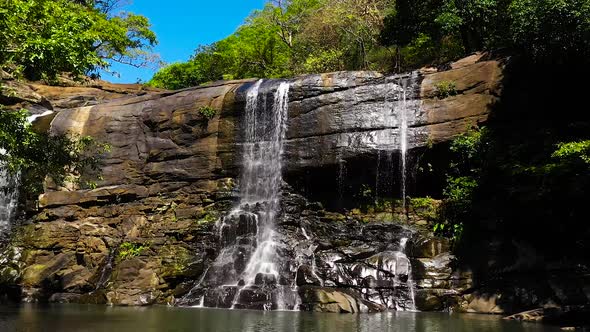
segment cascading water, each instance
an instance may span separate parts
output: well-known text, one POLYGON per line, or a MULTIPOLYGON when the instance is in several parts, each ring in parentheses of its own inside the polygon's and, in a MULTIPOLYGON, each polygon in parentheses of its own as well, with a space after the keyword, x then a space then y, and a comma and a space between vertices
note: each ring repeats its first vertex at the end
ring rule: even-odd
MULTIPOLYGON (((406 284, 409 290, 410 300, 411 300, 410 305, 410 306, 405 310, 416 311, 415 292, 415 285, 413 281, 412 276, 411 264, 409 264, 408 267, 406 284)), ((406 249, 408 238, 402 238, 400 241, 400 250, 407 259, 406 250, 406 249)))
MULTIPOLYGON (((11 225, 16 215, 18 204, 18 199, 20 179, 20 172, 14 173, 9 172, 5 164, 0 163, 0 237, 6 234, 10 231, 11 225)), ((55 113, 52 111, 46 111, 40 114, 31 115, 26 118, 29 125, 33 124, 37 120, 46 116, 55 113)), ((7 153, 6 149, 0 148, 0 155, 5 156, 7 153)))
MULTIPOLYGON (((386 148, 377 150, 376 181, 376 199, 379 199, 380 195, 394 195, 397 190, 394 186, 399 186, 399 196, 404 217, 407 215, 407 177, 408 151, 413 137, 416 133, 410 131, 410 125, 419 110, 419 101, 416 95, 419 85, 417 72, 412 74, 391 77, 388 85, 389 93, 386 97, 386 102, 390 102, 391 109, 391 127, 396 126, 397 130, 393 146, 388 144, 387 137, 379 146, 386 148), (399 155, 399 168, 395 167, 395 154, 399 155)), ((389 308, 401 311, 415 311, 415 285, 412 279, 412 272, 410 260, 406 253, 406 246, 411 233, 407 230, 399 234, 399 243, 395 250, 387 251, 369 258, 366 265, 360 268, 358 273, 353 273, 352 278, 358 284, 367 283, 370 287, 364 291, 364 295, 367 300, 380 303, 389 308)))
POLYGON ((284 82, 279 85, 274 96, 274 103, 270 121, 264 121, 258 128, 255 113, 247 110, 246 117, 247 134, 246 141, 247 148, 244 157, 244 165, 248 171, 244 173, 240 184, 244 193, 241 200, 240 206, 249 207, 261 204, 262 208, 257 210, 256 215, 258 231, 257 235, 258 245, 249 262, 242 276, 247 285, 252 285, 258 273, 273 275, 277 281, 279 277, 276 265, 276 244, 274 240, 274 230, 275 220, 280 209, 280 188, 282 180, 282 167, 283 141, 286 130, 289 84, 284 82))
MULTIPOLYGON (((402 203, 403 215, 407 215, 407 165, 408 159, 407 155, 408 151, 408 113, 414 111, 417 107, 418 102, 414 95, 417 77, 417 73, 413 72, 407 77, 400 77, 397 91, 398 93, 397 101, 399 106, 397 110, 399 121, 399 141, 400 163, 400 188, 402 203)), ((415 298, 415 286, 412 277, 411 265, 406 254, 406 247, 408 238, 400 238, 400 245, 399 254, 407 260, 406 282, 407 292, 409 298, 403 306, 396 305, 396 309, 402 310, 416 311, 415 298)))
POLYGON ((407 105, 407 80, 401 80, 402 85, 401 94, 401 107, 398 111, 400 119, 399 123, 400 133, 400 158, 401 188, 402 206, 404 213, 406 210, 406 174, 407 152, 408 138, 407 105))
POLYGON ((416 133, 409 128, 409 124, 414 118, 419 107, 419 101, 416 95, 416 91, 419 85, 417 72, 412 74, 392 77, 388 86, 390 92, 386 97, 386 102, 391 102, 391 126, 395 126, 398 128, 394 145, 389 145, 387 139, 382 143, 377 145, 381 147, 377 152, 376 189, 376 193, 385 195, 398 191, 388 186, 393 183, 398 183, 402 210, 406 215, 407 207, 407 187, 408 165, 408 153, 412 139, 416 133), (399 154, 399 168, 395 171, 393 155, 399 154), (391 188, 390 192, 387 187, 391 188))
MULTIPOLYGON (((239 181, 239 200, 232 211, 217 222, 220 252, 214 262, 207 267, 193 288, 178 304, 183 305, 241 309, 286 310, 309 306, 308 288, 300 288, 302 299, 298 296, 296 284, 302 287, 334 287, 346 285, 358 290, 366 301, 380 304, 391 309, 412 311, 416 309, 414 297, 415 287, 412 278, 412 265, 406 253, 406 244, 413 231, 398 225, 387 249, 359 262, 350 262, 342 253, 316 254, 315 234, 308 231, 308 225, 299 225, 301 246, 294 250, 285 244, 293 242, 294 238, 276 230, 277 219, 290 226, 291 214, 282 215, 282 204, 288 212, 293 210, 292 192, 281 204, 282 166, 283 144, 287 127, 288 98, 290 85, 284 81, 261 81, 251 84, 245 95, 245 110, 242 125, 242 169, 239 181)), ((383 115, 393 129, 394 135, 373 142, 379 151, 376 190, 390 197, 398 193, 406 210, 406 179, 408 152, 417 133, 412 127, 419 110, 416 94, 419 86, 414 75, 389 77, 386 88, 390 91, 387 102, 391 102, 391 112, 383 115)), ((338 190, 343 191, 346 176, 345 145, 338 157, 338 190)))
POLYGON ((5 234, 10 230, 11 224, 15 216, 18 203, 18 175, 11 174, 4 166, 0 165, 0 234, 5 234))
POLYGON ((266 310, 275 309, 281 310, 296 309, 298 301, 297 295, 290 285, 281 275, 281 260, 277 252, 279 245, 276 240, 275 222, 280 212, 280 199, 282 179, 282 165, 283 143, 287 126, 288 97, 290 84, 286 82, 280 82, 276 85, 264 83, 264 88, 274 91, 272 104, 267 105, 266 92, 260 93, 263 87, 263 81, 259 80, 247 91, 244 124, 243 167, 239 185, 240 199, 238 206, 218 223, 222 251, 201 280, 180 303, 194 302, 195 296, 200 296, 199 303, 207 307, 220 307, 262 309, 266 310))

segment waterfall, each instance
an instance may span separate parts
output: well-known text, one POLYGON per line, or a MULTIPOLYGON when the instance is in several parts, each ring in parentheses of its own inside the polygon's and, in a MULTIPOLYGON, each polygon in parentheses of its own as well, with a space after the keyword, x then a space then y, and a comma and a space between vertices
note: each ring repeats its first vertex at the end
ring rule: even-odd
MULTIPOLYGON (((255 105, 248 105, 246 113, 246 140, 243 159, 244 167, 247 171, 243 173, 240 184, 242 193, 240 207, 247 207, 259 204, 263 207, 258 210, 255 217, 257 221, 257 239, 258 245, 250 260, 242 277, 247 285, 253 285, 258 273, 273 274, 277 281, 279 277, 276 265, 276 254, 274 236, 275 219, 280 209, 280 188, 282 181, 282 166, 283 140, 286 133, 289 83, 281 82, 274 95, 274 102, 269 119, 263 117, 262 124, 257 121, 255 110, 255 105)), ((254 97, 251 101, 258 101, 254 97)))
POLYGON ((282 166, 283 144, 287 127, 288 98, 290 84, 286 82, 266 81, 259 80, 247 90, 244 118, 242 153, 242 170, 239 183, 239 203, 229 214, 218 221, 221 252, 200 281, 185 298, 181 299, 180 304, 193 304, 197 300, 198 305, 209 307, 242 308, 272 310, 296 309, 298 297, 288 281, 281 275, 282 267, 286 262, 282 260, 278 252, 279 245, 275 229, 276 219, 280 212, 280 201, 282 178, 282 166), (266 96, 272 94, 271 104, 266 96))
MULTIPOLYGON (((256 228, 256 247, 237 282, 243 285, 237 292, 232 302, 232 308, 236 307, 241 301, 243 290, 256 285, 276 285, 280 280, 277 250, 278 245, 275 240, 275 222, 280 210, 280 198, 282 179, 282 164, 283 146, 287 125, 288 97, 290 84, 282 81, 275 91, 271 112, 259 112, 258 97, 259 82, 248 92, 245 119, 246 133, 244 146, 243 163, 244 170, 240 182, 241 199, 238 210, 254 212, 252 216, 255 220, 256 228)), ((285 288, 278 287, 273 304, 272 298, 262 307, 266 310, 270 309, 275 305, 278 310, 288 309, 285 299, 285 288)))
MULTIPOLYGON (((0 236, 6 234, 10 231, 11 225, 16 215, 17 210, 20 179, 20 172, 12 173, 8 171, 5 164, 0 162, 0 236)), ((29 126, 39 119, 55 112, 48 110, 40 114, 31 115, 27 117, 27 122, 29 126)), ((7 151, 0 147, 0 155, 6 155, 7 151)))
MULTIPOLYGON (((389 118, 390 126, 397 129, 394 133, 394 145, 390 144, 387 137, 379 144, 381 148, 376 151, 376 171, 375 186, 376 200, 378 200, 381 194, 394 196, 398 189, 404 216, 403 221, 407 216, 408 201, 407 203, 408 153, 416 132, 411 132, 410 127, 419 111, 420 107, 420 102, 416 95, 419 85, 417 72, 409 75, 391 76, 387 85, 389 93, 385 95, 385 102, 391 105, 389 118), (398 154, 400 162, 396 163, 396 154, 398 154)), ((389 308, 401 311, 416 311, 415 286, 412 276, 412 268, 410 259, 407 255, 406 248, 409 239, 408 234, 404 232, 399 239, 399 245, 397 250, 384 252, 368 258, 368 266, 362 267, 357 275, 357 284, 364 282, 369 278, 372 289, 366 291, 365 296, 368 301, 379 302, 389 308), (388 284, 392 286, 393 290, 381 289, 379 285, 388 284)), ((395 218, 395 208, 392 212, 395 218)))
MULTIPOLYGON (((418 73, 414 72, 409 75, 392 77, 391 89, 393 97, 392 106, 392 112, 396 120, 395 124, 398 128, 397 151, 399 151, 399 187, 402 208, 405 214, 407 210, 407 198, 408 152, 411 145, 412 131, 410 131, 409 124, 415 116, 415 112, 419 109, 419 100, 416 95, 416 88, 419 87, 418 77, 418 73)), ((381 151, 378 151, 378 163, 380 162, 381 156, 381 151)), ((378 165, 377 176, 379 176, 379 163, 378 165)), ((390 150, 383 152, 394 153, 390 150)), ((391 164, 389 159, 386 163, 391 164)))
MULTIPOLYGON (((416 311, 415 292, 415 286, 412 277, 412 273, 411 264, 409 264, 409 268, 407 274, 408 278, 407 279, 406 284, 409 290, 410 296, 411 304, 410 308, 405 308, 408 310, 412 311, 416 311)), ((408 238, 404 238, 400 239, 400 252, 402 252, 407 258, 406 249, 408 238)))
POLYGON ((18 182, 19 174, 12 174, 7 170, 5 166, 0 164, 0 235, 6 234, 10 230, 12 221, 14 220, 18 203, 18 182))
POLYGON ((408 139, 407 137, 408 133, 407 112, 408 108, 407 95, 406 91, 407 89, 407 80, 401 80, 402 85, 401 94, 401 107, 399 110, 399 115, 400 119, 399 123, 400 135, 400 159, 401 187, 402 207, 405 214, 406 208, 406 175, 407 151, 408 139))

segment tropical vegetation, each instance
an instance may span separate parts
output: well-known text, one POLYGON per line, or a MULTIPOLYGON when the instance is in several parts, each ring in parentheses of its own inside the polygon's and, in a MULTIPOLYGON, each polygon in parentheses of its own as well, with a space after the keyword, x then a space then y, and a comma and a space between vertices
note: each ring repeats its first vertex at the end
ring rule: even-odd
POLYGON ((124 12, 116 12, 120 0, 3 0, 0 4, 0 69, 15 76, 33 80, 43 79, 53 83, 60 74, 66 73, 75 78, 79 78, 84 75, 97 74, 102 70, 108 70, 112 61, 137 66, 144 66, 157 61, 157 57, 151 52, 153 46, 157 44, 156 36, 150 29, 149 21, 142 16, 124 12))
POLYGON ((110 149, 108 145, 100 143, 89 137, 64 134, 54 135, 45 132, 41 133, 37 132, 27 120, 28 112, 24 110, 20 111, 8 111, 0 108, 0 166, 13 174, 20 174, 20 185, 27 198, 35 200, 37 195, 43 192, 43 186, 49 178, 55 185, 60 186, 71 183, 83 188, 92 188, 100 177, 100 162, 102 155, 110 149))
POLYGON ((148 84, 152 86, 175 89, 196 85, 215 80, 254 77, 286 77, 300 74, 347 70, 375 70, 385 72, 403 71, 426 65, 438 65, 479 50, 494 50, 508 48, 538 62, 551 63, 573 60, 586 61, 590 53, 590 0, 336 0, 275 0, 269 2, 264 8, 253 12, 233 35, 209 45, 199 46, 188 62, 171 64, 158 72, 148 84))

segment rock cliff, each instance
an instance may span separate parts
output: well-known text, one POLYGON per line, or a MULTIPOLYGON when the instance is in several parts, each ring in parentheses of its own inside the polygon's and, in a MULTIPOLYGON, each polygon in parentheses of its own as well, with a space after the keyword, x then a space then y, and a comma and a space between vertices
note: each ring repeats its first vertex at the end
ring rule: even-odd
MULTIPOLYGON (((174 303, 189 292, 221 250, 216 222, 235 205, 243 134, 243 116, 247 90, 256 80, 215 82, 208 85, 176 91, 147 90, 137 85, 92 84, 74 87, 47 87, 39 84, 5 83, 13 92, 0 98, 4 105, 29 108, 33 114, 54 111, 50 118, 38 117, 39 124, 51 120, 50 131, 89 135, 113 148, 102 160, 102 178, 96 189, 67 190, 49 186, 39 200, 39 207, 25 224, 15 229, 0 261, 0 283, 8 296, 34 301, 143 305, 157 303, 174 303), (210 107, 217 112, 211 119, 202 110, 210 107)), ((501 92, 503 63, 480 54, 461 60, 446 70, 425 69, 408 75, 385 76, 372 72, 342 72, 298 77, 290 80, 288 126, 284 156, 287 183, 283 185, 282 214, 278 224, 283 254, 291 263, 290 278, 298 284, 304 310, 347 312, 383 310, 386 306, 409 309, 407 279, 413 280, 414 304, 420 310, 439 310, 462 307, 460 295, 471 287, 471 273, 457 269, 447 240, 435 238, 428 231, 428 207, 410 203, 407 211, 386 209, 331 211, 305 195, 306 184, 296 179, 316 170, 336 168, 345 160, 358 160, 369 168, 382 151, 399 151, 401 122, 394 110, 402 102, 408 111, 408 143, 410 150, 446 142, 486 119, 501 92), (440 82, 453 82, 452 96, 440 97, 440 82), (402 299, 391 304, 390 298, 402 299)), ((334 187, 322 189, 334 198, 339 194, 334 187)), ((345 176, 352 178, 359 177, 352 167, 345 176)))

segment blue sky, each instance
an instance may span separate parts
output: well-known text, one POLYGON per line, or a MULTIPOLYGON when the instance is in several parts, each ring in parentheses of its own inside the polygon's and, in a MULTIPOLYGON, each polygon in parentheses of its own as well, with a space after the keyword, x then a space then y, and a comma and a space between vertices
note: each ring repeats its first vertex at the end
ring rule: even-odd
MULTIPOLYGON (((187 61, 199 44, 209 44, 226 37, 233 33, 236 29, 253 10, 263 8, 265 0, 137 0, 133 0, 132 4, 123 8, 123 10, 146 16, 150 21, 159 41, 159 45, 155 48, 155 52, 160 54, 161 58, 167 63, 187 61)), ((102 79, 113 82, 128 83, 134 83, 139 79, 146 81, 150 79, 154 73, 154 69, 139 69, 129 66, 115 64, 111 69, 119 73, 121 77, 115 77, 105 73, 102 74, 102 79)))

